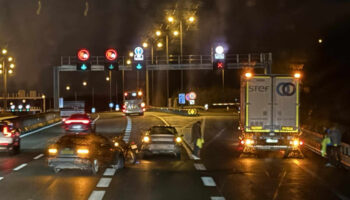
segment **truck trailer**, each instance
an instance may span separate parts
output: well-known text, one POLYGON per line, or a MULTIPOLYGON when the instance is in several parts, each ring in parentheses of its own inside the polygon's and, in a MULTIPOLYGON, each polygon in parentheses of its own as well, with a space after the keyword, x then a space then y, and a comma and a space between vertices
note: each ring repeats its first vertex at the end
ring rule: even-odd
POLYGON ((241 148, 244 153, 254 154, 263 151, 283 151, 285 157, 303 157, 300 147, 304 144, 300 139, 301 133, 299 119, 299 92, 300 76, 276 75, 254 75, 247 73, 241 77, 240 131, 241 129, 240 142, 241 148))

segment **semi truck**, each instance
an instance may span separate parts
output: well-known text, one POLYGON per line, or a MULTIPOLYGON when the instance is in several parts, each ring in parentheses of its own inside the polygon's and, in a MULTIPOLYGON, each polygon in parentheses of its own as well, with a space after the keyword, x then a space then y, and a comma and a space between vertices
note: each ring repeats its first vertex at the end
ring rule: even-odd
POLYGON ((304 143, 300 139, 299 106, 300 74, 294 76, 286 75, 254 75, 251 73, 247 73, 241 77, 240 125, 241 135, 239 136, 242 153, 255 154, 264 151, 280 151, 284 152, 284 157, 298 157, 302 159, 303 155, 300 148, 304 143))

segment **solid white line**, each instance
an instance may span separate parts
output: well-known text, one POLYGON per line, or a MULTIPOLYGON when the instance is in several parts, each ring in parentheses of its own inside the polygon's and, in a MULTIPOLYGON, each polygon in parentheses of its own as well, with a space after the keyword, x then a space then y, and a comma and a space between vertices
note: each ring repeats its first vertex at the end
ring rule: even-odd
POLYGON ((105 191, 100 191, 94 190, 91 194, 89 198, 87 199, 90 200, 102 200, 105 193, 105 191))
POLYGON ((17 171, 25 167, 26 165, 27 167, 27 163, 23 163, 25 164, 22 164, 13 169, 15 171, 17 171))
POLYGON ((4 179, 4 177, 0 177, 0 181, 4 179))
POLYGON ((38 129, 30 132, 28 132, 22 135, 20 135, 20 138, 22 138, 33 134, 38 132, 52 127, 62 123, 61 121, 44 127, 38 129))
POLYGON ((100 117, 100 115, 98 115, 97 118, 94 119, 92 123, 95 123, 100 117))
POLYGON ((112 180, 112 178, 101 178, 98 183, 96 187, 104 187, 105 188, 109 186, 112 180))
POLYGON ((170 124, 161 117, 160 117, 156 115, 152 115, 155 117, 161 120, 166 126, 170 126, 170 124))
POLYGON ((194 163, 194 167, 197 169, 195 170, 204 171, 206 170, 206 168, 203 164, 199 163, 194 163))
POLYGON ((116 169, 112 168, 107 168, 104 173, 103 176, 114 176, 115 172, 116 172, 116 169))
POLYGON ((127 126, 125 130, 125 133, 123 139, 125 142, 128 142, 130 137, 130 134, 132 129, 132 125, 131 118, 129 117, 127 117, 127 126))
POLYGON ((209 198, 212 200, 225 200, 225 197, 219 196, 213 196, 209 198))
POLYGON ((44 156, 44 154, 40 154, 35 157, 33 158, 36 160, 44 156))
POLYGON ((214 187, 216 186, 216 184, 212 177, 201 177, 202 181, 205 186, 209 186, 214 187))

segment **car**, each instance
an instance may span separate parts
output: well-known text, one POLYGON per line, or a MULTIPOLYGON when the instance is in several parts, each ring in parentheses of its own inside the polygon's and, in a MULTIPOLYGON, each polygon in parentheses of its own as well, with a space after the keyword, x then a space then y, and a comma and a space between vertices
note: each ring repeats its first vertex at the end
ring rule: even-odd
POLYGON ((182 136, 179 136, 175 128, 176 127, 168 126, 153 126, 142 136, 141 152, 143 155, 164 154, 172 154, 176 156, 177 158, 181 158, 181 154, 182 136))
POLYGON ((64 122, 63 126, 66 131, 69 132, 95 132, 96 128, 96 127, 92 119, 91 118, 88 114, 80 114, 76 113, 78 114, 72 114, 70 117, 63 120, 64 122))
POLYGON ((105 166, 111 166, 116 169, 124 168, 124 160, 123 153, 119 149, 115 147, 112 141, 108 138, 102 135, 91 133, 70 133, 72 134, 67 134, 58 139, 58 141, 48 147, 48 166, 52 168, 56 174, 63 169, 77 169, 89 171, 95 174, 99 171, 100 167, 105 166))
POLYGON ((0 151, 5 151, 12 155, 16 154, 20 152, 20 129, 14 127, 12 123, 8 121, 1 121, 0 124, 0 151))

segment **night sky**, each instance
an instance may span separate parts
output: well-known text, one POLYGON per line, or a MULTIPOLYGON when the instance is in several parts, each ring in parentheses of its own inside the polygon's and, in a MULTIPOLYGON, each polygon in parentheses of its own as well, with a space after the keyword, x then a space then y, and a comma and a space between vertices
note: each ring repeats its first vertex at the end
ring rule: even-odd
MULTIPOLYGON (((349 60, 350 32, 350 0, 271 0, 267 1, 249 0, 206 0, 200 1, 144 0, 12 0, 0 0, 0 46, 8 48, 10 54, 16 58, 16 66, 15 74, 9 81, 11 92, 20 89, 36 89, 52 96, 52 67, 59 65, 61 55, 75 55, 78 49, 84 47, 90 49, 92 55, 103 55, 104 50, 109 47, 117 48, 119 55, 127 55, 128 51, 141 44, 143 38, 165 23, 166 10, 177 8, 182 9, 195 9, 197 18, 195 27, 184 33, 184 54, 209 54, 211 47, 218 43, 224 43, 228 48, 229 53, 273 52, 273 73, 290 73, 290 64, 297 63, 304 63, 304 86, 308 88, 307 99, 318 98, 328 94, 344 100, 349 92, 349 84, 348 77, 350 64, 349 60), (326 92, 333 91, 337 87, 342 94, 331 94, 326 92), (319 38, 323 40, 322 44, 317 43, 319 38)), ((202 72, 187 72, 185 88, 207 88, 216 87, 221 78, 214 72, 202 72)), ((82 79, 87 80, 98 87, 105 88, 106 84, 98 83, 104 81, 104 72, 95 76, 84 74, 67 74, 63 84, 79 85, 82 79)), ((237 88, 237 72, 228 72, 226 82, 226 88, 237 88)), ((178 91, 178 73, 174 72, 170 75, 174 78, 171 87, 172 92, 178 91)), ((128 87, 135 87, 135 73, 129 73, 127 77, 128 87)), ((171 53, 177 53, 178 40, 170 40, 171 53)), ((164 85, 162 73, 157 75, 155 86, 164 85)), ((98 92, 104 93, 107 89, 102 89, 98 92)), ((89 90, 80 92, 89 94, 89 90)), ((117 73, 116 78, 121 78, 117 73)), ((83 90, 77 86, 77 90, 83 90)))

